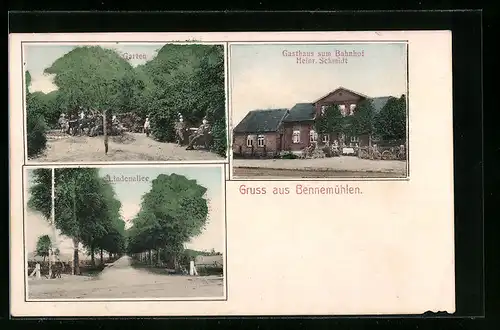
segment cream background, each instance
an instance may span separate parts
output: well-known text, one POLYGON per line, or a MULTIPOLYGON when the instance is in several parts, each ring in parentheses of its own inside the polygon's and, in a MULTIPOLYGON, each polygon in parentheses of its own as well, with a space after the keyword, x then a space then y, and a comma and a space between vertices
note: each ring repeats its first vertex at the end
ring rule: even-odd
MULTIPOLYGON (((455 312, 454 277, 452 127, 451 33, 446 31, 406 32, 228 33, 193 34, 106 34, 10 35, 10 41, 11 127, 17 128, 22 125, 20 40, 71 40, 114 41, 131 39, 149 41, 182 40, 193 39, 205 41, 254 41, 405 40, 409 43, 410 181, 362 181, 348 183, 360 187, 364 195, 314 196, 243 196, 238 193, 238 185, 274 187, 294 186, 295 182, 227 182, 227 301, 163 302, 130 301, 114 302, 24 302, 22 253, 22 223, 18 218, 23 208, 21 201, 22 132, 18 129, 11 129, 11 261, 11 313, 16 316, 80 316, 227 315, 244 315, 412 314, 442 311, 455 312), (428 141, 433 141, 433 148, 428 148, 428 141)), ((335 185, 341 182, 313 181, 310 185, 335 185)))

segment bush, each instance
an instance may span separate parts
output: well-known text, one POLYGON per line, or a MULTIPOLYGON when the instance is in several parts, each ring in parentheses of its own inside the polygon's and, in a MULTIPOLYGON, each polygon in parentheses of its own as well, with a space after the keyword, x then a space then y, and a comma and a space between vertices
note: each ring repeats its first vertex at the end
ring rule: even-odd
POLYGON ((225 118, 217 120, 213 125, 212 130, 212 145, 210 146, 211 150, 221 156, 226 157, 227 153, 227 135, 225 118))
POLYGON ((299 157, 291 152, 288 152, 284 154, 280 157, 283 159, 298 159, 299 157))
POLYGON ((175 133, 174 128, 177 114, 171 111, 166 110, 166 111, 159 110, 152 113, 150 117, 151 127, 151 132, 153 136, 157 141, 162 142, 171 142, 175 141, 175 133))
POLYGON ((27 114, 27 146, 28 156, 31 157, 35 156, 42 152, 46 147, 47 143, 46 134, 48 128, 43 115, 40 114, 28 109, 27 114))

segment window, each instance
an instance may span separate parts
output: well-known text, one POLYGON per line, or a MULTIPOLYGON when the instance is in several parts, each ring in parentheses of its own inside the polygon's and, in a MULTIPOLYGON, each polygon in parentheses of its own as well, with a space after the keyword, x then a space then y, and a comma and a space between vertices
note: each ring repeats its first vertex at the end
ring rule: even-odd
POLYGON ((295 130, 294 128, 292 135, 292 142, 295 143, 300 143, 300 130, 295 130))
POLYGON ((339 109, 343 117, 344 116, 346 115, 346 109, 345 105, 339 105, 339 109))
POLYGON ((247 147, 251 148, 253 145, 253 138, 250 134, 248 137, 247 135, 247 142, 246 140, 247 147))
POLYGON ((355 136, 352 136, 350 139, 351 142, 359 142, 359 137, 355 136))
POLYGON ((264 135, 259 135, 257 138, 257 143, 258 147, 264 147, 265 145, 265 140, 264 135))
POLYGON ((350 107, 350 115, 353 115, 354 113, 355 107, 356 109, 356 104, 351 104, 350 107))
POLYGON ((310 130, 310 142, 312 143, 317 142, 317 139, 318 135, 314 130, 310 130))
POLYGON ((322 142, 324 143, 328 143, 330 139, 330 136, 328 134, 324 134, 322 137, 322 142))

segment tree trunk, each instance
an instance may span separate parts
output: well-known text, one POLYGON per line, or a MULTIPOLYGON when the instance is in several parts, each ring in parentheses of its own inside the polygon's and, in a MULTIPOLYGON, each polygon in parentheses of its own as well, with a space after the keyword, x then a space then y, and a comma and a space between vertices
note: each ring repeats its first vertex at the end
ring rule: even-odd
POLYGON ((103 250, 101 247, 100 252, 100 259, 101 265, 104 264, 103 250))
POLYGON ((107 127, 107 119, 106 110, 104 110, 103 113, 103 130, 104 140, 105 154, 109 153, 108 152, 108 144, 107 127))
POLYGON ((370 133, 368 137, 369 139, 368 144, 369 142, 369 146, 371 149, 372 143, 372 136, 370 133))
POLYGON ((94 253, 95 255, 95 250, 94 243, 92 243, 90 248, 91 250, 91 261, 92 267, 95 267, 96 266, 95 262, 95 258, 94 253))
MULTIPOLYGON (((73 262, 74 264, 74 275, 80 275, 79 258, 79 241, 77 238, 73 238, 74 250, 73 262)), ((73 217, 76 224, 76 199, 75 182, 73 182, 73 192, 72 196, 73 202, 73 217)))
POLYGON ((158 265, 162 264, 161 263, 161 248, 158 248, 157 251, 158 254, 157 259, 158 265))
POLYGON ((153 256, 152 251, 150 248, 149 253, 150 265, 154 264, 153 263, 153 256))
POLYGON ((75 238, 73 238, 74 252, 73 258, 74 268, 74 275, 80 275, 79 258, 79 240, 75 238))
POLYGON ((177 256, 175 253, 173 256, 174 269, 177 271, 178 271, 180 267, 179 267, 178 263, 177 256))

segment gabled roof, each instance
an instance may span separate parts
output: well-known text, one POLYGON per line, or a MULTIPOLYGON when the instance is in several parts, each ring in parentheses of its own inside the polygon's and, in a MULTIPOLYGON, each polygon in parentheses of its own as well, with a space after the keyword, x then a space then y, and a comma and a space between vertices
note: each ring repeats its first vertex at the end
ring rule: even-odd
POLYGON ((369 97, 365 95, 346 88, 341 86, 336 89, 330 92, 316 100, 312 103, 316 103, 321 100, 336 92, 340 90, 343 90, 356 95, 360 96, 364 98, 369 98, 369 97))
POLYGON ((248 113, 243 119, 233 130, 234 133, 258 133, 275 132, 278 130, 281 123, 283 119, 286 115, 289 109, 264 109, 262 110, 253 110, 248 113))
POLYGON ((377 97, 368 99, 371 101, 371 102, 373 106, 374 110, 375 113, 379 113, 391 97, 389 96, 385 96, 383 97, 377 97))
POLYGON ((285 117, 283 121, 286 122, 305 121, 309 120, 313 120, 315 115, 315 109, 313 104, 311 103, 298 103, 290 109, 289 114, 285 117))

